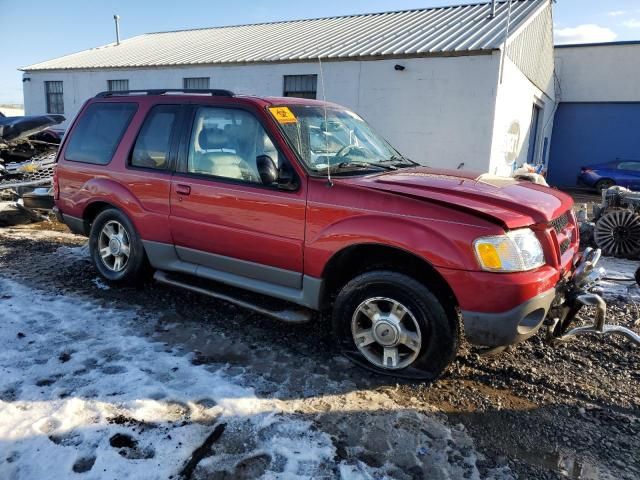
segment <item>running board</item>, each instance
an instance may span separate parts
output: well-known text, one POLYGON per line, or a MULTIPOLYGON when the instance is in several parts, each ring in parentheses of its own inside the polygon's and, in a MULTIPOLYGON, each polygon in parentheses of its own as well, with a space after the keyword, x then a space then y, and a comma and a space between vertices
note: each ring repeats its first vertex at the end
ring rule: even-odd
POLYGON ((312 318, 312 311, 303 309, 272 309, 240 299, 229 294, 219 292, 209 288, 200 287, 185 281, 173 278, 167 272, 161 271, 156 271, 153 278, 160 283, 177 287, 224 301, 255 312, 271 318, 289 323, 304 323, 309 322, 312 318))

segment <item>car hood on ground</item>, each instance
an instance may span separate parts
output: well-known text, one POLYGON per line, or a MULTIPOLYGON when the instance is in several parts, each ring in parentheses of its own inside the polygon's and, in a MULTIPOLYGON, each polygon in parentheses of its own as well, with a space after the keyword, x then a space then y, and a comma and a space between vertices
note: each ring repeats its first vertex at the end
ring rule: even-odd
POLYGON ((508 177, 502 177, 457 170, 441 170, 423 167, 419 168, 403 169, 378 175, 350 178, 348 182, 364 187, 378 190, 445 205, 459 210, 470 211, 496 222, 507 228, 516 228, 539 223, 546 223, 558 217, 569 209, 573 203, 571 197, 557 190, 527 182, 518 181, 508 177))
POLYGON ((7 142, 15 142, 19 140, 24 139, 34 134, 44 130, 54 125, 57 125, 65 121, 64 115, 51 115, 35 116, 7 117, 0 118, 0 140, 7 142))

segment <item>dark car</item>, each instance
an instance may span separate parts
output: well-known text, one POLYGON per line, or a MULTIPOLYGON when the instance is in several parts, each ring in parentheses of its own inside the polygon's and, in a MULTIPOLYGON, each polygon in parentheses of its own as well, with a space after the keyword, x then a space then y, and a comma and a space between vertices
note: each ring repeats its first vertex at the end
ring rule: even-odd
POLYGON ((635 190, 640 190, 640 160, 619 160, 583 167, 581 167, 581 172, 578 178, 578 183, 594 188, 599 191, 607 189, 612 186, 616 185, 635 190))

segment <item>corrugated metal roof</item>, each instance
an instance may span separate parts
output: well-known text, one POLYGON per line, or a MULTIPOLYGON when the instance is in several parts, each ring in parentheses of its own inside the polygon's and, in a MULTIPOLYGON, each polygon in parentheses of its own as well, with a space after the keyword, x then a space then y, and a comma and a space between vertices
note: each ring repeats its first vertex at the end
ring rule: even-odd
MULTIPOLYGON (((495 18, 489 18, 490 5, 486 3, 314 19, 143 34, 123 41, 119 45, 111 44, 24 67, 25 71, 139 67, 269 62, 305 61, 318 58, 335 59, 371 58, 389 56, 418 56, 463 54, 475 51, 489 51, 499 47, 504 39, 508 8, 508 2, 499 2, 495 18)), ((522 22, 547 0, 517 0, 513 2, 510 31, 514 32, 522 22)))

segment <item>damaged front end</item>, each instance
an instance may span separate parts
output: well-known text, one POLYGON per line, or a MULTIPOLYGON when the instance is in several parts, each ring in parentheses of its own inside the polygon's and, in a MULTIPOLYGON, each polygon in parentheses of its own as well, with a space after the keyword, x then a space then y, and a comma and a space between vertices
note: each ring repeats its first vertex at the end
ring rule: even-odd
POLYGON ((11 201, 21 200, 24 207, 39 210, 46 210, 52 207, 53 200, 51 193, 56 154, 62 137, 61 133, 50 128, 66 120, 63 115, 45 115, 41 116, 7 117, 0 119, 0 200, 11 201))
POLYGON ((601 255, 600 249, 587 248, 581 255, 576 258, 573 276, 569 280, 558 286, 557 296, 545 322, 548 328, 546 338, 549 345, 556 346, 583 334, 595 334, 600 336, 617 335, 623 336, 640 346, 640 335, 628 328, 622 326, 606 324, 607 305, 603 298, 597 293, 597 284, 605 275, 604 269, 596 267, 601 255), (594 319, 590 325, 571 327, 576 322, 580 322, 584 320, 579 314, 586 307, 595 307, 594 319))

